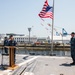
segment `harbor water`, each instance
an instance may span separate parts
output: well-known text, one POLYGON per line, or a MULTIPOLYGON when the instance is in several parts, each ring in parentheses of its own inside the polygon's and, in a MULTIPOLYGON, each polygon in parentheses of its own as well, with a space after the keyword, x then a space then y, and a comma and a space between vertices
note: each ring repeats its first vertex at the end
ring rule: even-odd
MULTIPOLYGON (((52 53, 56 56, 70 56, 70 54, 71 56, 70 51, 58 50, 60 51, 53 50, 55 51, 46 50, 48 51, 44 50, 40 51, 41 50, 27 50, 23 48, 24 49, 18 49, 16 50, 16 54, 23 54, 36 55, 45 55, 43 56, 48 55, 50 55, 52 53)), ((2 53, 2 49, 0 49, 0 53, 2 53)), ((4 49, 3 52, 4 53, 5 53, 4 49)))

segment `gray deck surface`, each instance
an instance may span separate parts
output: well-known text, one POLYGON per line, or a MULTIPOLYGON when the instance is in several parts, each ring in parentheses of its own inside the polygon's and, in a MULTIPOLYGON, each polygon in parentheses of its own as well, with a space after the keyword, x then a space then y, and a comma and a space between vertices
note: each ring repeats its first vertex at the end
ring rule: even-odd
MULTIPOLYGON (((21 65, 20 66, 18 69, 11 71, 13 70, 8 71, 10 70, 0 70, 0 75, 75 75, 75 66, 71 66, 68 64, 72 62, 72 59, 69 57, 65 57, 51 56, 36 56, 22 55, 17 54, 16 59, 16 64, 19 64, 24 63, 21 65), (36 59, 33 59, 34 58, 36 57, 36 59), (32 58, 33 60, 31 60, 32 58), (32 61, 29 61, 30 60, 32 61)), ((8 64, 8 56, 4 56, 4 63, 2 64, 8 64)), ((0 62, 1 60, 1 54, 0 56, 0 62)), ((1 65, 1 61, 0 63, 1 65)))
POLYGON ((59 74, 68 75, 75 75, 75 66, 71 66, 68 64, 72 61, 71 60, 70 58, 58 57, 39 57, 41 58, 37 59, 37 65, 33 71, 34 75, 61 75, 59 74))

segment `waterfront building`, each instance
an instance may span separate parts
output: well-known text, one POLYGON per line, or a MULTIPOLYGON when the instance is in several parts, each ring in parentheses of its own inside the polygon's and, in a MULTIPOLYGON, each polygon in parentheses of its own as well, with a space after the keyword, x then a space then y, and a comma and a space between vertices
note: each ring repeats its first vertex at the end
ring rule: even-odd
MULTIPOLYGON (((29 43, 29 37, 27 36, 14 36, 14 39, 17 43, 22 44, 29 43)), ((37 41, 37 37, 30 37, 30 43, 35 43, 37 41)))
POLYGON ((46 37, 38 37, 37 40, 37 42, 44 43, 46 43, 47 42, 46 37))
MULTIPOLYGON (((66 36, 61 37, 63 36, 53 36, 53 42, 56 43, 60 43, 69 44, 70 42, 71 35, 70 37, 70 35, 66 35, 66 36)), ((51 37, 50 35, 50 39, 51 41, 51 37)))
MULTIPOLYGON (((33 44, 37 42, 42 43, 51 43, 51 36, 45 37, 41 37, 31 36, 30 39, 30 43, 32 43, 33 44)), ((53 42, 56 43, 60 43, 69 44, 70 42, 71 35, 70 37, 70 35, 66 35, 66 36, 61 37, 63 36, 53 36, 53 42)), ((29 36, 25 36, 24 34, 13 34, 14 38, 15 41, 20 44, 24 44, 29 42, 29 36)), ((12 34, 0 34, 0 43, 3 43, 4 37, 7 36, 8 37, 12 34)))
MULTIPOLYGON (((17 34, 11 33, 9 34, 5 34, 8 36, 13 35, 14 36, 14 40, 19 44, 22 44, 29 43, 29 36, 25 36, 24 34, 17 34)), ((32 36, 31 38, 30 36, 30 43, 35 43, 37 41, 37 37, 36 36, 32 36)))

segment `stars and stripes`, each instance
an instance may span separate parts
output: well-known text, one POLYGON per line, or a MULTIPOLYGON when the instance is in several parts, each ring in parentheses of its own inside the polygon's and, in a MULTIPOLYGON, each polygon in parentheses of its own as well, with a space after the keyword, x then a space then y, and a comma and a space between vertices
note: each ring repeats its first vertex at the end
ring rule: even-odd
POLYGON ((48 1, 46 0, 43 6, 42 10, 39 14, 38 13, 39 17, 44 18, 49 18, 53 19, 53 11, 52 13, 53 7, 49 6, 48 1))

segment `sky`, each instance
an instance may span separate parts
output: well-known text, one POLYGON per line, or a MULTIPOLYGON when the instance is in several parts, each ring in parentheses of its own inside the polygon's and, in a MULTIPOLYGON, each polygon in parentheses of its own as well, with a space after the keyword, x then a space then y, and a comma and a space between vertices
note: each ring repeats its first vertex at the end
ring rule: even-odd
MULTIPOLYGON (((31 36, 35 36, 34 35, 37 37, 49 37, 47 36, 51 35, 51 27, 46 24, 50 23, 51 25, 52 21, 50 18, 43 19, 45 20, 43 22, 38 15, 39 13, 42 9, 43 5, 45 1, 46 0, 0 0, 0 34, 2 33, 4 34, 9 33, 24 34, 27 36, 28 34, 29 36, 28 28, 31 28, 31 36), (42 22, 43 26, 41 24, 42 22)), ((75 32, 75 0, 55 0, 54 9, 54 27, 58 32, 62 32, 62 28, 64 28, 68 33, 75 32)), ((52 6, 53 2, 52 4, 53 0, 48 0, 49 5, 52 6)), ((54 34, 55 36, 55 32, 54 30, 54 34)))

